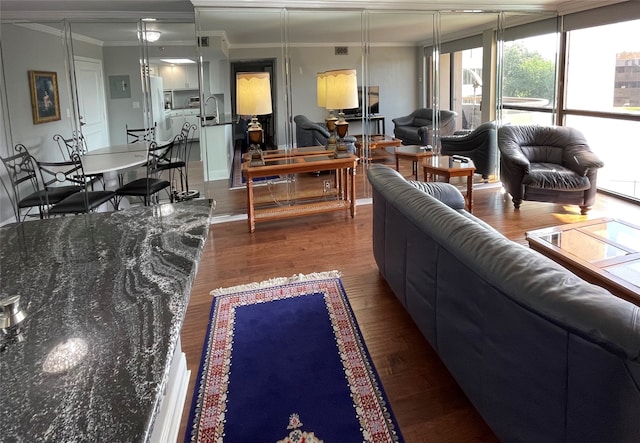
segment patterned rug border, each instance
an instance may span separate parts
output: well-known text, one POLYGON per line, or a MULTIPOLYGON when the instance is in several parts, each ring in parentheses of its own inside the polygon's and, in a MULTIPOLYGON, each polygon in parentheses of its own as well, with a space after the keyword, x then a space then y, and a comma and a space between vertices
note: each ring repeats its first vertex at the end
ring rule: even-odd
POLYGON ((258 289, 263 289, 275 286, 283 285, 295 282, 301 282, 339 278, 341 277, 341 273, 336 270, 306 274, 295 274, 289 277, 276 277, 263 281, 223 288, 219 288, 211 291, 210 294, 215 297, 216 296, 224 295, 258 289))
MULTIPOLYGON (((216 318, 235 318, 234 307, 249 304, 322 293, 330 316, 346 376, 355 378, 350 381, 352 402, 359 419, 363 442, 404 442, 401 434, 358 324, 342 282, 340 270, 271 278, 263 281, 212 290, 213 301, 194 392, 185 441, 194 442, 208 438, 221 442, 222 435, 199 434, 199 423, 206 423, 211 426, 215 418, 209 408, 204 419, 198 416, 204 412, 202 392, 208 392, 211 388, 206 381, 211 373, 215 381, 227 380, 220 368, 213 368, 211 358, 219 359, 221 350, 229 340, 233 341, 233 328, 217 328, 213 326, 216 318), (276 287, 292 285, 289 291, 276 287), (217 357, 210 355, 213 350, 217 357), (366 384, 370 390, 363 389, 366 384)), ((311 432, 302 432, 299 417, 294 413, 289 418, 289 436, 277 443, 298 441, 302 435, 309 442, 322 442, 311 432)), ((225 391, 216 389, 214 404, 226 399, 225 391)), ((223 411, 220 420, 227 421, 223 411)), ((209 398, 205 404, 212 404, 209 398)), ((227 357, 231 359, 231 351, 227 357)))

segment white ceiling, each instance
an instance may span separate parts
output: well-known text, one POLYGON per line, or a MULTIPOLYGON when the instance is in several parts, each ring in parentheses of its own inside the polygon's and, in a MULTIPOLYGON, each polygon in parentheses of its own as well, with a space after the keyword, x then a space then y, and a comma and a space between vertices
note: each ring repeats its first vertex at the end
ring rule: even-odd
POLYGON ((621 2, 618 0, 495 0, 491 2, 484 0, 453 1, 390 0, 281 0, 277 1, 259 0, 225 1, 212 0, 0 0, 0 10, 3 20, 20 18, 30 20, 55 19, 68 18, 74 32, 106 45, 137 44, 136 19, 152 15, 160 20, 147 26, 162 31, 161 39, 154 45, 191 44, 195 41, 194 7, 199 8, 197 21, 202 35, 224 35, 232 47, 254 47, 278 45, 282 42, 281 26, 282 22, 281 7, 288 9, 288 42, 299 45, 354 43, 362 41, 362 8, 371 11, 367 16, 369 33, 368 40, 374 44, 401 45, 427 43, 432 39, 433 20, 430 11, 441 11, 442 36, 460 38, 496 26, 498 13, 461 13, 462 10, 509 11, 507 20, 532 21, 556 12, 565 13, 621 2), (250 9, 245 6, 261 6, 261 9, 250 9), (454 14, 445 9, 457 10, 454 14))

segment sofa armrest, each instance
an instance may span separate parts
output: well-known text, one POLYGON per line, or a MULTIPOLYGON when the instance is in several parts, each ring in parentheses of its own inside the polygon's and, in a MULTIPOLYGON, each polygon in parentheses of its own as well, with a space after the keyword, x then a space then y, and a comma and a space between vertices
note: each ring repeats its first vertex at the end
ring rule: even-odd
POLYGON ((465 200, 461 193, 455 186, 448 183, 440 182, 407 181, 414 187, 430 195, 453 209, 460 210, 465 210, 465 200))

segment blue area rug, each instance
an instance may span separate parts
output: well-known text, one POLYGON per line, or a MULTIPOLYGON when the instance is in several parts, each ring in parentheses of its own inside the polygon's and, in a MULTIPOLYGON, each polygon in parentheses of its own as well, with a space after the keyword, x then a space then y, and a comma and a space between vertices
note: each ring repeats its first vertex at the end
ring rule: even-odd
POLYGON ((214 299, 186 435, 185 442, 322 442, 403 442, 402 438, 362 338, 338 273, 332 272, 297 276, 213 291, 214 299))
MULTIPOLYGON (((242 163, 242 153, 240 149, 235 149, 232 165, 230 189, 244 189, 246 186, 246 181, 242 173, 241 167, 242 163)), ((279 183, 287 181, 283 176, 277 175, 272 176, 254 178, 253 185, 254 187, 274 183, 279 183)))

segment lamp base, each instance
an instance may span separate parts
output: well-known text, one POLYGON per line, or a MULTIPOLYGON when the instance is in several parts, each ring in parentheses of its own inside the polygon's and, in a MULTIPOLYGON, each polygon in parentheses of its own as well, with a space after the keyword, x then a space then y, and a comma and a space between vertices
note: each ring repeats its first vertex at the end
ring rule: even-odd
POLYGON ((265 163, 262 150, 259 145, 251 144, 248 152, 249 162, 249 166, 264 166, 265 163))
POLYGON ((347 148, 347 145, 343 142, 338 142, 335 147, 333 155, 334 155, 334 158, 346 158, 350 156, 350 154, 347 148))

